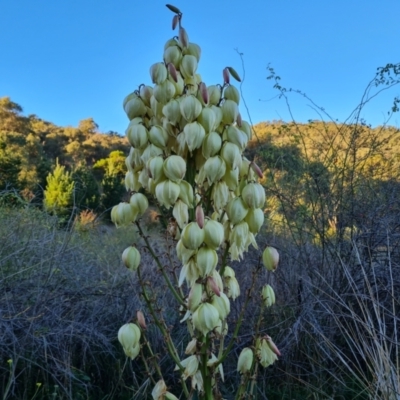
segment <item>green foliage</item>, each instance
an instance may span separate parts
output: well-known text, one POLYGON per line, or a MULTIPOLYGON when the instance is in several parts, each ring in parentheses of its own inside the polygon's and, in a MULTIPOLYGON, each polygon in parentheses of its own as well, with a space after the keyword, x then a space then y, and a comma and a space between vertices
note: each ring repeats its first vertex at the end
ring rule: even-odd
POLYGON ((60 165, 57 161, 54 171, 48 175, 46 189, 44 192, 44 206, 47 212, 60 216, 66 216, 71 213, 74 200, 74 182, 70 173, 65 170, 65 167, 60 165))
POLYGON ((91 169, 84 165, 80 165, 72 173, 71 177, 74 182, 74 187, 75 205, 80 209, 88 209, 93 210, 97 209, 100 203, 100 196, 99 185, 96 180, 93 174, 91 169))

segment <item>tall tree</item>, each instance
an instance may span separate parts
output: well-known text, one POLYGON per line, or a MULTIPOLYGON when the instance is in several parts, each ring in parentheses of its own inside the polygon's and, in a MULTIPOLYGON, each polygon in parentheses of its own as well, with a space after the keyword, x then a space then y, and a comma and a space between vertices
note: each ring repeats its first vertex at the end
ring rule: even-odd
POLYGON ((44 192, 44 207, 49 213, 64 217, 71 213, 74 200, 74 183, 70 173, 66 171, 64 166, 59 165, 58 160, 57 161, 54 171, 48 175, 46 189, 44 192))

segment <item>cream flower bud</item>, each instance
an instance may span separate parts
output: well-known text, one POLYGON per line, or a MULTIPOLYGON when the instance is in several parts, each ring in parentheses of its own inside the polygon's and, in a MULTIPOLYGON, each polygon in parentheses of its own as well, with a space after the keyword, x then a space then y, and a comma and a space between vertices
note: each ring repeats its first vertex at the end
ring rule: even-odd
POLYGON ((140 157, 140 160, 141 158, 143 164, 145 164, 149 161, 148 160, 154 157, 159 156, 163 154, 163 150, 159 147, 153 144, 151 144, 147 146, 140 157))
POLYGON ((153 91, 153 95, 156 100, 163 105, 167 103, 174 97, 176 90, 174 84, 169 80, 165 80, 165 81, 155 86, 153 91))
POLYGON ((250 371, 253 363, 253 357, 254 359, 253 351, 251 348, 245 347, 241 352, 238 361, 237 371, 241 373, 242 374, 246 373, 250 371))
POLYGON ((200 114, 197 119, 198 122, 202 125, 205 130, 206 133, 209 133, 214 130, 216 120, 216 116, 214 111, 210 108, 203 108, 200 114))
POLYGON ((241 126, 241 130, 246 134, 249 141, 252 139, 253 133, 251 125, 246 121, 243 121, 242 119, 241 126))
POLYGON ((215 250, 208 247, 200 247, 196 255, 196 259, 197 267, 200 273, 200 276, 204 277, 210 275, 216 267, 218 263, 218 256, 215 250))
POLYGON ((197 222, 192 222, 185 226, 185 227, 182 232, 181 237, 182 242, 184 246, 188 249, 192 250, 196 250, 200 247, 204 240, 204 230, 200 228, 197 222))
POLYGON ((244 220, 248 225, 250 232, 254 234, 257 234, 260 230, 263 225, 264 221, 264 213, 260 208, 256 208, 254 209, 250 209, 244 220))
POLYGON ((174 206, 173 211, 173 215, 180 228, 181 229, 182 229, 187 225, 189 218, 188 207, 183 201, 179 200, 177 200, 174 206))
POLYGON ((229 168, 233 170, 239 168, 240 168, 242 161, 242 157, 240 148, 235 144, 230 142, 225 142, 223 146, 222 147, 221 153, 221 157, 225 162, 229 168))
POLYGON ((202 299, 203 293, 203 289, 202 284, 198 283, 196 283, 192 286, 188 296, 188 309, 192 312, 194 312, 200 304, 202 299))
POLYGON ((203 172, 208 181, 209 185, 210 185, 222 179, 226 171, 226 165, 223 159, 219 156, 215 156, 208 158, 203 167, 203 172))
POLYGON ((205 131, 203 127, 197 122, 191 122, 193 123, 188 123, 184 128, 185 141, 190 151, 192 151, 196 149, 201 147, 205 136, 205 131))
POLYGON ((212 132, 205 136, 202 146, 202 150, 203 156, 207 159, 212 156, 214 156, 220 151, 222 144, 222 140, 221 136, 217 133, 216 132, 212 132))
POLYGON ((123 107, 129 119, 131 120, 137 117, 141 117, 146 114, 147 109, 142 99, 135 93, 132 93, 126 97, 123 102, 124 106, 123 107))
MULTIPOLYGON (((159 118, 160 118, 163 116, 162 111, 164 105, 156 100, 156 99, 153 94, 150 99, 150 106, 153 113, 154 117, 159 118)), ((152 123, 152 125, 156 125, 159 123, 152 123)))
POLYGON ((138 180, 138 172, 128 171, 125 176, 125 186, 127 191, 132 190, 130 191, 135 191, 140 190, 141 186, 138 180))
POLYGON ((261 365, 265 368, 272 364, 277 360, 278 360, 277 356, 272 350, 268 342, 265 338, 258 338, 256 341, 256 349, 258 358, 261 365))
POLYGON ((275 304, 275 293, 273 289, 270 285, 266 284, 268 285, 263 286, 261 294, 265 306, 268 307, 273 306, 271 305, 275 304))
POLYGON ((181 61, 179 69, 181 73, 184 78, 190 78, 195 76, 198 64, 196 57, 192 55, 184 55, 181 61))
POLYGON ((178 241, 176 248, 177 256, 178 258, 184 265, 188 263, 190 258, 195 254, 195 250, 192 250, 185 247, 181 238, 181 240, 178 241))
POLYGON ((164 161, 163 168, 164 173, 167 178, 174 182, 179 183, 184 177, 186 173, 186 164, 185 160, 181 157, 176 155, 171 155, 164 161))
POLYGON ((236 87, 229 85, 224 90, 224 99, 233 101, 237 104, 239 104, 240 100, 240 94, 236 87))
POLYGON ((229 200, 229 189, 227 185, 224 181, 220 181, 215 183, 211 194, 213 202, 214 208, 217 212, 221 210, 225 207, 229 200))
POLYGON ((263 186, 258 183, 248 183, 243 189, 241 195, 243 200, 249 208, 262 208, 265 203, 265 191, 263 186))
POLYGON ((263 263, 267 270, 271 271, 275 271, 277 267, 279 260, 279 254, 277 250, 273 247, 267 246, 263 252, 262 259, 263 259, 263 263))
MULTIPOLYGON (((181 377, 185 380, 189 377, 194 376, 196 373, 198 369, 199 365, 199 360, 198 356, 194 355, 193 355, 181 361, 181 364, 185 369, 181 377)), ((176 366, 175 370, 178 370, 179 368, 180 367, 176 366)))
POLYGON ((152 126, 149 132, 149 139, 152 144, 160 148, 163 148, 167 146, 169 136, 165 129, 161 126, 152 126))
POLYGON ((153 400, 164 400, 164 397, 167 392, 167 387, 164 381, 165 380, 161 380, 159 381, 158 381, 152 391, 152 394, 153 400))
POLYGON ((147 172, 149 177, 153 179, 157 183, 164 179, 165 179, 164 171, 163 169, 164 159, 160 156, 150 158, 147 162, 146 165, 147 172))
POLYGON ((240 178, 246 178, 251 181, 256 179, 256 176, 254 172, 251 167, 251 163, 246 157, 242 157, 242 165, 241 165, 239 174, 240 178))
POLYGON ((217 105, 220 101, 221 97, 221 89, 219 86, 215 85, 212 85, 207 87, 209 100, 209 104, 213 105, 217 105))
POLYGON ((216 131, 217 129, 220 125, 222 121, 223 115, 222 110, 221 108, 214 105, 210 107, 214 111, 216 118, 215 125, 216 129, 215 127, 216 131))
POLYGON ((118 339, 122 346, 126 355, 132 359, 136 358, 139 352, 140 348, 139 343, 141 335, 140 330, 137 325, 132 323, 129 323, 124 325, 119 329, 118 334, 118 339))
POLYGON ((140 263, 141 259, 140 253, 139 252, 136 247, 131 246, 127 248, 123 252, 122 256, 122 260, 124 264, 127 268, 131 270, 136 271, 140 263))
POLYGON ((164 63, 159 62, 154 64, 150 67, 150 73, 151 79, 153 83, 158 85, 164 82, 167 78, 168 72, 167 74, 167 69, 164 63))
POLYGON ((183 52, 186 56, 186 54, 192 55, 196 58, 197 62, 199 62, 201 54, 201 50, 200 46, 194 43, 189 43, 189 44, 187 48, 183 50, 183 52))
POLYGON ((188 122, 193 122, 200 114, 202 110, 202 107, 200 102, 195 96, 191 95, 186 95, 188 96, 183 97, 181 101, 180 102, 180 110, 183 118, 188 122))
POLYGON ((197 349, 197 343, 198 343, 196 338, 193 338, 188 344, 185 350, 185 354, 189 355, 190 354, 194 354, 197 349))
POLYGON ((194 259, 194 257, 193 257, 189 259, 189 260, 181 269, 179 279, 179 286, 181 286, 185 280, 189 287, 193 286, 200 277, 200 274, 196 263, 194 259))
POLYGON ((140 193, 136 193, 131 196, 130 201, 131 206, 136 210, 138 215, 143 215, 146 210, 147 210, 148 206, 148 200, 146 196, 144 194, 140 193))
POLYGON ((226 130, 226 137, 228 141, 237 145, 242 152, 245 148, 247 144, 248 140, 246 134, 237 128, 237 127, 230 125, 226 130))
POLYGON ((193 314, 192 319, 193 324, 194 328, 205 335, 216 327, 218 323, 219 319, 219 315, 218 311, 214 306, 209 303, 202 303, 196 310, 193 314))
POLYGON ((136 210, 128 203, 120 203, 116 206, 114 206, 111 212, 111 219, 112 221, 117 227, 120 226, 126 225, 132 222, 134 222, 137 216, 137 210, 136 210))
POLYGON ((193 208, 194 196, 193 191, 193 187, 186 181, 182 180, 179 184, 180 188, 180 192, 179 197, 189 208, 193 208))
POLYGON ((227 124, 231 124, 235 123, 239 112, 237 103, 232 100, 225 100, 221 108, 222 110, 222 119, 223 123, 227 124))
POLYGON ((205 234, 204 239, 204 243, 209 247, 213 249, 217 249, 222 243, 224 239, 224 229, 222 224, 217 221, 213 220, 208 220, 205 222, 204 231, 205 234))
POLYGON ((170 123, 175 126, 180 120, 181 119, 180 104, 178 100, 172 99, 164 106, 163 105, 162 111, 163 115, 167 118, 170 123))
POLYGON ((246 216, 249 210, 247 206, 241 197, 236 197, 229 201, 229 202, 226 208, 226 211, 229 219, 232 224, 235 225, 242 221, 246 216))
POLYGON ((166 65, 171 64, 169 63, 174 64, 175 68, 179 68, 180 63, 182 58, 182 53, 179 47, 175 45, 176 46, 171 46, 167 47, 164 51, 164 61, 166 65))
POLYGON ((225 278, 231 278, 235 277, 235 273, 233 269, 229 266, 225 266, 223 276, 225 278))
POLYGON ((164 205, 167 209, 174 205, 178 197, 180 192, 180 188, 178 184, 169 180, 164 181, 157 184, 155 193, 157 198, 161 205, 164 205))
POLYGON ((153 88, 150 86, 145 85, 141 85, 140 87, 139 94, 144 103, 147 107, 150 107, 150 99, 153 94, 153 88))
POLYGON ((176 83, 171 77, 167 78, 171 81, 175 88, 175 97, 177 96, 181 96, 183 93, 185 86, 184 80, 181 75, 180 72, 177 72, 177 79, 176 83))
POLYGON ((130 124, 129 125, 125 132, 129 142, 133 147, 138 148, 144 148, 147 146, 148 142, 148 133, 146 128, 143 124, 130 124))
POLYGON ((228 277, 224 278, 225 285, 226 289, 226 293, 228 297, 233 299, 231 300, 235 300, 240 294, 240 287, 236 278, 236 277, 232 276, 234 277, 228 277))
POLYGON ((218 311, 220 319, 223 320, 226 318, 230 311, 230 303, 228 298, 225 293, 220 293, 220 296, 213 296, 211 303, 218 311))

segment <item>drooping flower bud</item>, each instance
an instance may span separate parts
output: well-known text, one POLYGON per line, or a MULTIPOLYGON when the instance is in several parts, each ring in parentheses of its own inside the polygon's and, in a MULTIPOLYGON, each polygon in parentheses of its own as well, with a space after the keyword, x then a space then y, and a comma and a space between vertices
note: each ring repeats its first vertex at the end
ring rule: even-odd
POLYGON ((167 47, 164 51, 164 61, 166 65, 173 64, 175 68, 179 68, 180 63, 182 58, 182 53, 180 49, 177 45, 167 47))
POLYGON ((214 156, 220 151, 222 144, 222 140, 220 135, 216 132, 212 132, 205 136, 205 137, 203 141, 202 148, 202 152, 204 157, 207 159, 210 157, 214 156))
POLYGON ((211 303, 218 311, 220 319, 223 320, 226 318, 230 311, 230 303, 228 298, 225 293, 220 293, 220 296, 213 296, 211 303))
POLYGON ((221 108, 222 110, 222 122, 230 125, 236 122, 237 117, 239 112, 237 103, 232 100, 225 100, 221 108))
POLYGON ((255 209, 256 208, 262 208, 265 203, 265 191, 262 185, 255 183, 251 182, 246 185, 243 189, 241 195, 243 200, 249 208, 255 209))
POLYGON ((261 365, 265 368, 271 365, 277 360, 278 360, 277 356, 272 350, 268 342, 265 338, 258 338, 256 341, 256 349, 258 358, 261 365))
POLYGON ((140 348, 139 342, 140 340, 141 334, 140 330, 137 325, 132 323, 129 323, 124 325, 119 329, 118 334, 118 339, 122 346, 126 355, 132 359, 136 358, 139 352, 140 348))
POLYGON ((139 252, 136 247, 131 246, 127 248, 123 252, 122 256, 122 260, 124 264, 127 268, 131 270, 136 271, 139 265, 141 260, 141 256, 139 252))
POLYGON ((161 380, 159 381, 158 381, 152 391, 152 394, 153 400, 163 400, 165 395, 167 391, 167 387, 164 381, 165 380, 161 380))
POLYGON ((260 230, 263 225, 264 221, 264 213, 261 209, 257 208, 253 209, 249 209, 249 211, 244 220, 248 225, 250 232, 254 234, 257 234, 260 230))
POLYGON ((191 222, 184 228, 181 235, 181 239, 184 246, 188 249, 192 250, 196 250, 200 247, 204 240, 204 230, 200 228, 197 222, 191 222))
POLYGON ((277 267, 279 260, 279 254, 277 250, 273 247, 267 246, 263 252, 262 259, 263 259, 263 263, 267 270, 271 271, 275 271, 277 267))
POLYGON ((140 193, 136 193, 131 196, 130 201, 131 206, 136 210, 139 216, 144 214, 148 207, 148 200, 146 196, 144 194, 140 193))
POLYGON ((246 134, 233 125, 230 125, 226 130, 226 137, 228 141, 237 145, 242 152, 245 148, 247 144, 248 140, 246 134))
POLYGON ((240 94, 236 87, 229 85, 224 90, 224 98, 227 100, 231 100, 235 102, 237 104, 239 104, 240 100, 240 94))
POLYGON ((194 328, 205 335, 216 327, 218 323, 219 319, 219 315, 218 311, 214 306, 209 303, 202 303, 196 310, 193 314, 192 319, 193 324, 194 328))
POLYGON ((179 184, 180 188, 180 192, 179 197, 189 208, 193 208, 193 203, 194 199, 193 188, 187 181, 182 180, 179 184))
POLYGON ((146 127, 142 124, 129 124, 129 125, 125 132, 129 142, 132 146, 133 147, 142 149, 146 147, 148 143, 148 133, 146 127))
POLYGON ((245 347, 241 352, 238 361, 237 371, 241 373, 242 374, 246 373, 250 371, 253 363, 253 357, 254 359, 253 351, 251 348, 245 347))
POLYGON ((215 85, 212 85, 207 87, 209 100, 209 103, 216 106, 219 102, 221 98, 221 90, 219 86, 215 85))
POLYGON ((251 167, 255 173, 256 173, 258 177, 262 179, 263 178, 263 174, 261 170, 258 165, 254 162, 251 162, 251 167))
POLYGON ((230 77, 229 70, 227 67, 223 69, 223 80, 224 84, 229 84, 230 82, 230 77))
POLYGON ((178 197, 180 192, 180 188, 178 184, 170 180, 166 180, 157 184, 155 193, 157 198, 161 205, 164 205, 167 209, 174 205, 178 197))
POLYGON ((139 92, 139 94, 144 103, 147 107, 150 107, 150 99, 153 94, 153 88, 150 86, 145 85, 141 85, 139 92))
POLYGON ((197 308, 200 305, 203 293, 203 288, 202 284, 198 283, 193 284, 192 286, 188 296, 188 309, 192 312, 194 312, 197 308))
POLYGON ((221 295, 221 291, 217 283, 213 277, 209 276, 207 279, 207 287, 211 289, 211 290, 215 295, 219 297, 221 295))
POLYGON ((200 247, 196 255, 196 259, 197 267, 202 277, 209 276, 216 267, 218 263, 218 256, 215 250, 208 247, 200 247))
POLYGON ((196 73, 197 67, 198 65, 196 57, 192 55, 184 55, 181 61, 179 70, 184 78, 194 78, 196 73))
POLYGON ((193 338, 188 344, 185 350, 185 354, 189 355, 190 354, 194 354, 197 348, 197 343, 198 343, 196 338, 193 338))
POLYGON ((214 208, 217 212, 221 210, 225 207, 229 200, 229 189, 227 185, 224 181, 215 182, 212 192, 211 196, 213 201, 214 208))
POLYGON ((135 93, 131 93, 131 94, 127 96, 124 100, 123 105, 123 107, 129 119, 131 120, 137 117, 141 117, 146 114, 146 107, 142 99, 135 93))
POLYGON ((112 208, 111 215, 111 219, 112 221, 117 227, 129 224, 129 223, 134 222, 137 216, 137 210, 136 210, 128 203, 126 203, 122 202, 112 208))
POLYGON ((200 114, 202 110, 202 107, 200 102, 196 97, 192 95, 188 95, 183 98, 180 102, 180 110, 183 118, 189 123, 194 121, 200 114))
POLYGON ((192 151, 196 149, 201 147, 205 136, 205 131, 202 125, 201 125, 197 122, 191 122, 193 123, 188 123, 184 128, 185 141, 190 151, 192 151))
POLYGON ((266 284, 268 285, 263 286, 261 295, 265 306, 268 307, 273 306, 271 305, 275 304, 275 293, 273 289, 270 285, 266 284))
POLYGON ((165 178, 163 167, 164 159, 160 156, 150 158, 147 162, 146 165, 147 172, 149 177, 153 179, 156 183, 158 183, 165 178))
POLYGON ((247 206, 241 197, 236 197, 229 201, 229 202, 226 208, 226 211, 229 219, 232 224, 235 225, 242 221, 246 216, 249 210, 247 206))
POLYGON ((162 111, 163 115, 168 119, 168 122, 174 126, 181 120, 180 104, 177 100, 173 99, 172 98, 164 107, 163 105, 162 111))
POLYGON ((207 246, 213 249, 218 249, 218 248, 222 243, 224 239, 224 229, 222 224, 217 221, 213 220, 208 220, 205 222, 204 231, 205 232, 204 241, 207 246))
POLYGON ((182 229, 187 225, 189 218, 188 207, 183 201, 179 200, 177 200, 174 206, 173 211, 173 215, 180 228, 181 229, 182 229))
POLYGON ((203 108, 203 109, 197 120, 203 127, 204 128, 206 133, 210 133, 214 129, 216 120, 216 117, 214 112, 213 109, 209 108, 203 108))
POLYGON ((226 169, 226 165, 223 159, 219 156, 214 156, 209 158, 208 158, 203 167, 203 172, 208 181, 209 185, 210 185, 220 180, 224 176, 226 169))
MULTIPOLYGON (((167 103, 174 97, 176 89, 175 88, 174 84, 169 80, 165 80, 165 81, 155 86, 153 91, 153 95, 156 100, 163 105, 167 103)), ((177 76, 175 73, 176 83, 177 81, 177 76)))
MULTIPOLYGON (((196 59, 198 63, 200 60, 201 53, 201 49, 199 45, 196 44, 191 42, 187 48, 185 49, 183 49, 183 54, 193 55, 196 59)), ((200 79, 199 83, 201 81, 200 79)))
POLYGON ((198 87, 199 93, 204 105, 208 105, 209 101, 209 97, 207 87, 205 83, 203 82, 201 82, 198 87))
POLYGON ((242 157, 240 148, 235 144, 230 142, 225 142, 223 146, 222 145, 221 156, 222 158, 230 169, 233 170, 240 168, 242 161, 242 157))
POLYGON ((176 155, 171 155, 164 161, 163 165, 163 169, 165 176, 174 182, 179 183, 184 177, 186 173, 186 164, 185 160, 181 157, 176 155))
POLYGON ((150 67, 150 73, 151 79, 153 83, 158 85, 164 82, 167 78, 167 69, 164 63, 159 62, 154 64, 150 67))

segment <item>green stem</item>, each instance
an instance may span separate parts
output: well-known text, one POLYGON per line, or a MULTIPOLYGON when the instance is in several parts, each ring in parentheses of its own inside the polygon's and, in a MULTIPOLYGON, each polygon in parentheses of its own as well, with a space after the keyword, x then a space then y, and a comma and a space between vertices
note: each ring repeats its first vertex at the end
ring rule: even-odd
MULTIPOLYGON (((140 266, 137 271, 140 284, 143 290, 142 294, 144 299, 156 325, 162 334, 164 338, 165 342, 167 346, 168 352, 180 369, 182 371, 184 371, 184 368, 181 363, 176 349, 173 343, 168 330, 167 327, 162 324, 157 316, 156 312, 154 308, 151 300, 146 293, 145 286, 141 277, 140 266)), ((187 388, 186 384, 182 379, 181 383, 182 383, 183 390, 186 396, 188 396, 189 392, 187 388)), ((164 325, 166 323, 163 321, 164 325)))
POLYGON ((161 263, 157 256, 154 252, 147 237, 144 233, 138 221, 135 222, 135 223, 139 231, 140 236, 142 237, 146 244, 146 247, 152 256, 161 272, 166 282, 168 287, 176 299, 179 303, 181 305, 185 306, 185 303, 183 299, 172 284, 168 276, 165 271, 165 269, 161 263))

